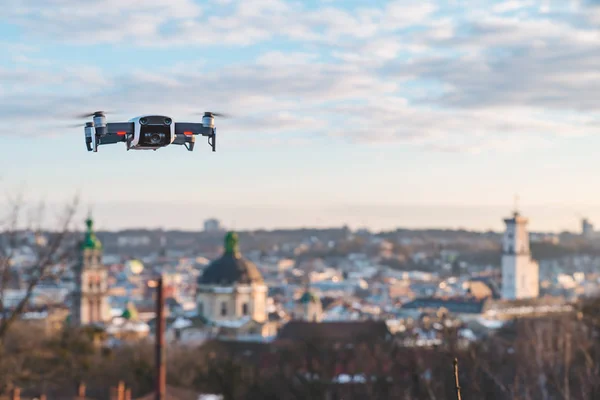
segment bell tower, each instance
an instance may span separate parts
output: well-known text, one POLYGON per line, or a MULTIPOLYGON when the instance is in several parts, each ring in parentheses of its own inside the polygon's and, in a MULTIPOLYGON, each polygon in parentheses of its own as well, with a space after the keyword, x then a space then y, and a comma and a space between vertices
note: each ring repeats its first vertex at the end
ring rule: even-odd
POLYGON ((102 324, 106 322, 110 319, 110 311, 107 293, 107 282, 108 274, 106 269, 102 263, 102 245, 100 241, 96 236, 93 229, 93 221, 90 216, 86 221, 87 228, 84 239, 80 244, 79 253, 79 259, 75 268, 76 280, 76 285, 73 300, 71 316, 72 323, 77 326, 92 324, 102 324))
POLYGON ((529 235, 527 229, 528 219, 520 215, 516 207, 512 216, 503 220, 506 226, 502 244, 502 298, 510 300, 528 298, 537 298, 539 294, 539 264, 531 258, 529 242, 529 235))

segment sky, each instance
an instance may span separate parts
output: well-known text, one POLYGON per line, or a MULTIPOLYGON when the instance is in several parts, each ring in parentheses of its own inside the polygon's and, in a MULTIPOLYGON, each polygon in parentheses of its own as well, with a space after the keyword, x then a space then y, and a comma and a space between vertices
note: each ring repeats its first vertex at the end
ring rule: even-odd
POLYGON ((230 229, 314 226, 367 226, 373 229, 435 227, 483 230, 502 228, 502 218, 509 214, 518 193, 520 210, 530 218, 531 230, 578 230, 582 215, 600 221, 599 151, 600 145, 600 2, 596 0, 466 0, 417 1, 267 0, 85 0, 21 0, 4 0, 0 17, 0 187, 9 197, 22 192, 30 205, 44 202, 57 208, 80 192, 82 214, 91 208, 99 229, 138 227, 201 230, 204 218, 217 217, 230 229), (171 116, 175 121, 199 121, 198 113, 209 111, 229 113, 232 119, 216 119, 218 142, 216 153, 200 139, 193 153, 178 145, 155 151, 126 151, 124 145, 101 146, 98 153, 86 152, 83 129, 74 115, 99 110, 109 111, 108 122, 154 113, 171 116))

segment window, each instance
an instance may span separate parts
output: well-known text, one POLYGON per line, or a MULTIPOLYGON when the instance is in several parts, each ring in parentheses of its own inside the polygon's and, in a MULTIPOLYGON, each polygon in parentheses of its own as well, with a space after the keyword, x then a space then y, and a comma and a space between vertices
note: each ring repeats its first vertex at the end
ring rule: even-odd
POLYGON ((223 301, 222 303, 221 301, 221 316, 226 316, 227 314, 227 302, 223 301))
POLYGON ((248 315, 248 303, 243 303, 242 306, 242 315, 248 315))
POLYGON ((202 302, 199 302, 198 305, 198 311, 199 315, 203 316, 204 314, 204 306, 202 302))

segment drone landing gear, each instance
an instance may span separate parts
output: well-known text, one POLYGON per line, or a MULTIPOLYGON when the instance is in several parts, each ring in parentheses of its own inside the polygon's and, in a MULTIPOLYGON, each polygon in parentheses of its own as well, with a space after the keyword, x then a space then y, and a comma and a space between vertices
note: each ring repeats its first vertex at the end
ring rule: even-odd
POLYGON ((187 136, 184 145, 188 151, 193 151, 195 143, 195 136, 187 136))
POLYGON ((212 151, 215 152, 216 150, 216 129, 213 129, 213 131, 212 135, 208 136, 208 144, 212 147, 212 151))

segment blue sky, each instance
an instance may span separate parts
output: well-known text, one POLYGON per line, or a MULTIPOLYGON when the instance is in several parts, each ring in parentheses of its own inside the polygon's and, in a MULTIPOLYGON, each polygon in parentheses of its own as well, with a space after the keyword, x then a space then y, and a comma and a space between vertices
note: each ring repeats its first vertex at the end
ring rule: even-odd
POLYGON ((600 66, 600 8, 589 1, 421 1, 147 0, 89 0, 84 4, 75 0, 5 0, 0 23, 0 181, 5 192, 25 191, 27 200, 60 204, 80 190, 83 208, 92 207, 100 227, 111 229, 137 226, 200 229, 203 219, 214 215, 235 229, 348 224, 383 229, 395 227, 460 227, 498 230, 517 193, 534 230, 578 229, 578 214, 600 220, 600 192, 595 184, 598 169, 600 66), (231 113, 235 118, 218 121, 218 152, 199 142, 194 153, 176 145, 156 152, 128 152, 120 145, 102 147, 98 153, 86 152, 82 128, 64 127, 76 122, 71 115, 99 109, 115 110, 108 120, 126 120, 138 114, 157 113, 170 115, 176 120, 193 120, 192 113, 210 110, 231 113))

